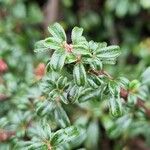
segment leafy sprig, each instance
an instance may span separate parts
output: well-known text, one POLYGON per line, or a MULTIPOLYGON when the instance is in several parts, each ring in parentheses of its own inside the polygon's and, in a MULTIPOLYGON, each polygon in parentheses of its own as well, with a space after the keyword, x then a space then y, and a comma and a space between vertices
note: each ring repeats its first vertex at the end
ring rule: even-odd
MULTIPOLYGON (((119 127, 121 122, 128 116, 129 116, 128 120, 126 124, 124 124, 124 130, 120 132, 120 128, 115 130, 118 131, 118 135, 122 132, 126 131, 132 120, 132 115, 130 115, 130 111, 125 115, 123 116, 126 110, 122 107, 132 107, 134 105, 144 108, 147 114, 149 113, 147 109, 144 105, 143 100, 139 98, 139 95, 144 95, 144 92, 140 93, 139 90, 143 85, 137 80, 130 81, 124 77, 120 77, 116 79, 107 73, 104 69, 105 64, 115 64, 117 58, 120 54, 119 46, 115 45, 107 46, 108 45, 104 42, 101 43, 92 41, 88 42, 83 35, 83 29, 77 27, 73 28, 71 35, 72 43, 67 43, 67 37, 64 30, 60 24, 56 23, 48 28, 51 36, 47 38, 36 43, 35 48, 35 52, 43 52, 47 50, 51 51, 50 59, 47 65, 47 75, 43 79, 40 84, 40 89, 42 92, 41 97, 35 101, 37 115, 44 118, 41 120, 46 120, 52 117, 56 124, 55 128, 51 132, 50 124, 44 123, 41 125, 29 126, 28 129, 29 129, 27 134, 31 137, 31 141, 26 141, 19 143, 19 145, 28 149, 49 149, 47 150, 56 149, 71 149, 71 144, 75 145, 74 144, 78 137, 79 137, 83 140, 79 141, 85 140, 84 132, 80 126, 72 125, 72 121, 69 114, 65 111, 64 107, 66 107, 65 104, 71 104, 80 106, 80 103, 89 102, 94 101, 100 103, 105 100, 111 114, 115 118, 121 118, 115 123, 119 127), (132 99, 135 99, 135 103, 131 103, 132 99), (42 101, 39 99, 43 97, 42 101), (56 128, 62 128, 57 130, 56 128), (123 102, 127 102, 126 104, 123 102)), ((88 132, 92 132, 90 131, 93 126, 96 127, 96 131, 98 131, 98 127, 95 120, 95 123, 89 125, 88 132)), ((109 126, 108 129, 109 134, 113 137, 113 126, 109 126)), ((147 71, 141 76, 147 76, 147 71)))

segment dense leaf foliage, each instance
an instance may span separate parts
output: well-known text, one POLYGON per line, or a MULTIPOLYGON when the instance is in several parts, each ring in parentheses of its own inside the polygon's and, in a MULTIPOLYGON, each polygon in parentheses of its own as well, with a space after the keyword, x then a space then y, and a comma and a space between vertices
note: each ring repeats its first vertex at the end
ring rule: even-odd
POLYGON ((111 149, 115 150, 122 149, 145 149, 150 147, 150 126, 149 122, 150 116, 150 75, 149 46, 150 40, 148 37, 149 25, 148 23, 150 3, 146 0, 105 0, 101 1, 97 0, 90 1, 82 0, 64 0, 60 1, 60 13, 62 13, 63 20, 59 20, 59 23, 50 24, 46 29, 43 25, 45 21, 42 12, 37 3, 44 5, 45 1, 13 0, 1 0, 0 3, 0 99, 0 150, 36 150, 60 150, 83 149, 92 150, 105 149, 103 150, 111 149), (49 33, 43 33, 45 29, 49 33), (106 42, 94 42, 97 41, 108 41, 106 42))

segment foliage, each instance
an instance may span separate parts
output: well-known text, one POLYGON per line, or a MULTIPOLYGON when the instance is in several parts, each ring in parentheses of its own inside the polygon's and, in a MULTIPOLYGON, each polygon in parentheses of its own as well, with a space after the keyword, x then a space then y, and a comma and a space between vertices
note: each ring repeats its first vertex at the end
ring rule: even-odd
POLYGON ((28 149, 50 150, 91 149, 107 149, 105 146, 112 142, 111 149, 131 149, 129 141, 139 139, 146 148, 150 146, 150 137, 149 122, 150 114, 149 101, 150 95, 149 40, 145 31, 149 30, 149 26, 145 17, 136 18, 144 14, 149 14, 149 3, 145 0, 136 1, 126 0, 104 0, 101 5, 97 5, 95 0, 91 2, 87 1, 84 7, 85 0, 78 1, 66 0, 61 1, 61 10, 63 13, 64 20, 59 23, 51 24, 48 28, 50 36, 46 38, 42 28, 43 16, 41 10, 35 1, 5 0, 1 0, 0 3, 0 101, 0 113, 1 117, 0 122, 0 149, 5 150, 13 149, 17 150, 28 149), (133 26, 127 27, 130 18, 133 19, 133 26), (83 27, 84 28, 75 27, 76 25, 83 27), (96 42, 94 40, 108 42, 96 42), (101 7, 101 12, 98 11, 101 7), (83 28, 85 31, 83 35, 83 28))

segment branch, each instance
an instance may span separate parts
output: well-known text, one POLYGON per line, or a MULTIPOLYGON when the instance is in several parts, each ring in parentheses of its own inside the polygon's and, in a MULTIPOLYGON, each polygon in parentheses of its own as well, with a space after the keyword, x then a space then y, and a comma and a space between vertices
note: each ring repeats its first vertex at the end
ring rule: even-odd
MULTIPOLYGON (((145 106, 145 101, 138 97, 137 99, 136 106, 136 107, 141 108, 143 108, 145 111, 146 116, 149 118, 150 118, 150 109, 145 106)), ((98 76, 101 75, 103 75, 107 77, 112 80, 113 78, 110 74, 103 70, 99 71, 91 70, 89 71, 91 72, 98 76)), ((128 98, 129 92, 130 91, 125 90, 127 89, 121 88, 120 94, 121 98, 123 98, 125 101, 126 103, 128 98)))

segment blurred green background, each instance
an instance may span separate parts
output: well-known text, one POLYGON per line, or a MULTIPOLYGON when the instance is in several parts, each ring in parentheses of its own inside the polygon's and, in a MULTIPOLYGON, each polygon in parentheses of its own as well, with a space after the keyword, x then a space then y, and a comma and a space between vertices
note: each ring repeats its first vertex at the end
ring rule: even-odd
MULTIPOLYGON (((24 115, 27 113, 31 114, 35 111, 31 106, 31 99, 36 99, 41 93, 37 94, 37 90, 36 86, 39 73, 43 68, 38 70, 39 64, 44 63, 45 65, 50 55, 47 51, 44 55, 43 53, 38 54, 34 53, 34 46, 35 42, 48 36, 47 26, 55 22, 59 22, 64 28, 69 38, 70 37, 71 29, 75 26, 84 27, 84 34, 88 40, 94 40, 100 42, 106 41, 109 44, 118 44, 121 48, 121 54, 116 65, 114 66, 106 66, 106 69, 114 76, 124 76, 131 80, 138 79, 140 75, 150 64, 150 0, 0 0, 0 69, 0 114, 1 118, 0 125, 0 129, 18 129, 18 136, 25 135, 24 130, 20 124, 20 120, 16 121, 16 116, 21 113, 21 119, 24 119, 25 123, 31 117, 35 119, 33 115, 24 115), (2 66, 5 62, 7 66, 3 71, 2 66)), ((118 121, 111 118, 108 113, 104 112, 105 103, 99 104, 94 103, 89 105, 83 106, 88 109, 91 114, 88 130, 89 137, 84 144, 87 149, 100 149, 104 150, 119 149, 147 150, 150 149, 150 124, 149 120, 140 114, 136 114, 134 119, 126 116, 118 121), (98 116, 101 129, 97 128, 97 124, 94 118, 98 116), (141 117, 139 120, 137 116, 141 117)), ((3 150, 11 149, 13 142, 9 141, 2 142, 0 135, 0 149, 3 150)), ((74 119, 80 114, 72 114, 70 109, 66 109, 74 119)), ((89 119, 89 116, 80 115, 83 122, 89 119)))

